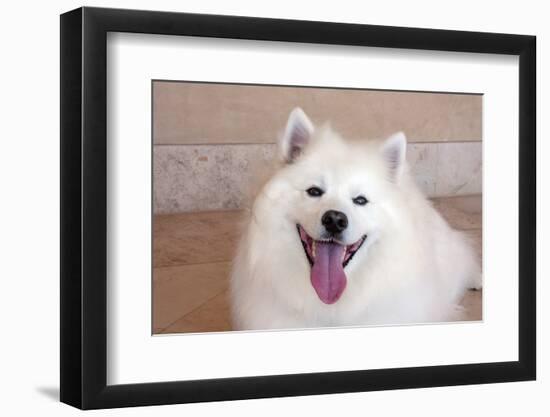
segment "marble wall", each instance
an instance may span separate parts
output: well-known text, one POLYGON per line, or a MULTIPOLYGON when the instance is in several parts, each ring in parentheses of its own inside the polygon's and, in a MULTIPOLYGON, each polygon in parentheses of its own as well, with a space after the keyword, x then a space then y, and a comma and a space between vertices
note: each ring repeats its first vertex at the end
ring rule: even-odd
POLYGON ((400 130, 408 134, 408 159, 413 176, 426 194, 432 197, 478 194, 482 192, 482 95, 300 87, 293 87, 153 81, 154 203, 155 214, 242 208, 250 201, 258 173, 274 158, 276 139, 285 125, 290 109, 301 106, 316 124, 328 122, 343 136, 349 138, 381 138, 400 130))
MULTIPOLYGON (((154 145, 154 210, 156 214, 162 214, 203 210, 238 209, 247 205, 251 197, 250 192, 255 188, 253 184, 258 181, 257 174, 266 166, 270 164, 276 152, 276 145, 268 144, 237 144, 229 145, 154 145)), ((471 195, 481 193, 482 181, 482 142, 438 142, 408 144, 407 157, 413 175, 424 192, 429 196, 471 195)))

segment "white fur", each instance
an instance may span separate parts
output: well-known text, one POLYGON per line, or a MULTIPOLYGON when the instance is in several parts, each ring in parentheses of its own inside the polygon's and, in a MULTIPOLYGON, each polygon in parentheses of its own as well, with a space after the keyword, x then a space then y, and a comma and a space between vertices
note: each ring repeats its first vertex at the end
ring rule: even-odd
POLYGON ((233 326, 238 329, 305 328, 309 327, 434 322, 457 319, 457 305, 468 287, 481 287, 479 268, 475 254, 464 236, 450 227, 418 189, 409 174, 405 161, 406 139, 402 133, 394 135, 384 142, 346 142, 327 126, 316 130, 302 110, 293 110, 281 142, 281 165, 263 187, 254 201, 233 265, 231 280, 233 326), (345 269, 347 286, 339 300, 333 304, 323 304, 310 282, 310 268, 296 229, 296 224, 302 225, 311 237, 320 236, 322 229, 320 218, 327 209, 345 212, 350 223, 344 234, 345 244, 351 244, 367 233, 368 238, 345 269), (313 185, 320 186, 326 191, 322 198, 313 198, 304 191, 313 185), (370 201, 364 206, 358 206, 351 200, 358 195, 363 195, 370 201), (300 132, 293 137, 292 132, 300 132))

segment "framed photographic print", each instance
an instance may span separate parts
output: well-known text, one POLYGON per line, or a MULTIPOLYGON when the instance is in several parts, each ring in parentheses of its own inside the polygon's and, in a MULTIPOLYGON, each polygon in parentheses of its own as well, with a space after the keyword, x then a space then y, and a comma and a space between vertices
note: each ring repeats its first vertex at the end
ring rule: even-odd
POLYGON ((536 376, 535 170, 535 37, 531 36, 227 16, 93 8, 82 8, 61 15, 61 401, 85 409, 531 380, 536 376))

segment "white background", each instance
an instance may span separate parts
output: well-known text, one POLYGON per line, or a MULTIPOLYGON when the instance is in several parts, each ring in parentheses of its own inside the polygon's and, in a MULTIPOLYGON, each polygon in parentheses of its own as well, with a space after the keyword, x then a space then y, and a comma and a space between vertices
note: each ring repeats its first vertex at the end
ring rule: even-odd
MULTIPOLYGON (((2 341, 0 345, 1 393, 0 409, 7 415, 39 414, 70 415, 77 411, 56 402, 58 387, 58 338, 59 206, 58 171, 59 83, 58 14, 82 4, 71 1, 60 1, 53 5, 42 2, 11 2, 3 6, 1 78, 3 82, 1 106, 2 138, 0 177, 2 193, 0 235, 3 288, 0 306, 2 325, 2 341)), ((396 414, 446 416, 482 415, 546 415, 549 408, 547 394, 550 389, 550 368, 547 357, 550 330, 546 320, 550 317, 549 304, 540 302, 549 296, 549 284, 543 279, 550 274, 549 261, 542 256, 548 249, 549 221, 541 219, 539 223, 539 339, 538 382, 321 396, 299 398, 262 400, 105 411, 93 414, 160 415, 237 415, 314 413, 318 415, 351 414, 391 415, 396 414)), ((550 29, 545 18, 544 2, 526 1, 512 3, 467 1, 447 3, 435 1, 369 3, 349 1, 315 3, 315 10, 295 1, 262 2, 248 1, 135 1, 88 1, 87 5, 320 20, 408 26, 534 34, 538 35, 538 94, 539 144, 548 133, 548 124, 542 118, 549 85, 540 76, 548 68, 550 29)), ((548 166, 542 167, 541 161, 548 158, 548 145, 539 147, 539 213, 550 210, 547 192, 541 195, 542 185, 549 174, 548 166)))

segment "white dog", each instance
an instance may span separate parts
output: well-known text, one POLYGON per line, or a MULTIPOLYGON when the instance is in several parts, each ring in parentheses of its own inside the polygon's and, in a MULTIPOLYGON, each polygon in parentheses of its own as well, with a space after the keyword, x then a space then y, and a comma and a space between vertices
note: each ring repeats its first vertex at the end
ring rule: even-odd
POLYGON ((281 166, 263 187, 254 202, 249 220, 234 261, 231 282, 233 320, 236 329, 261 329, 436 322, 459 319, 457 306, 468 287, 479 288, 481 278, 475 254, 464 236, 450 227, 418 189, 409 174, 406 162, 406 139, 403 133, 397 133, 382 142, 346 142, 328 127, 316 129, 301 109, 294 109, 290 115, 285 132, 280 141, 281 166))

